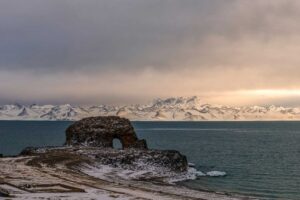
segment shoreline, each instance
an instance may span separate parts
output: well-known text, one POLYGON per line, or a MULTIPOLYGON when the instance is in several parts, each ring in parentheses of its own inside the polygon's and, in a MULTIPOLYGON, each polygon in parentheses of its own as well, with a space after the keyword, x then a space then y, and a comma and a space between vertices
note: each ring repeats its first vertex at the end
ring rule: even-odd
POLYGON ((6 157, 0 158, 0 194, 7 190, 12 199, 23 200, 36 199, 47 199, 47 198, 71 200, 76 199, 97 199, 102 200, 121 199, 125 200, 134 199, 159 199, 163 200, 180 199, 196 199, 209 200, 213 199, 224 200, 238 200, 253 199, 255 198, 241 196, 233 194, 220 193, 209 191, 203 191, 190 189, 184 186, 169 184, 155 181, 135 180, 126 180, 116 179, 109 181, 86 174, 79 170, 76 170, 66 167, 74 164, 76 160, 67 161, 63 163, 46 165, 45 164, 35 163, 36 156, 21 156, 17 157, 6 157))
POLYGON ((22 150, 18 156, 0 158, 0 195, 20 200, 31 199, 48 199, 49 196, 56 200, 79 200, 90 199, 109 200, 113 199, 136 200, 140 199, 167 200, 195 199, 206 200, 238 200, 255 199, 251 197, 247 197, 242 195, 191 189, 183 185, 175 184, 186 180, 192 180, 206 176, 223 176, 227 173, 218 171, 201 172, 189 165, 187 157, 176 150, 169 150, 149 149, 146 140, 138 138, 131 123, 128 119, 115 116, 106 117, 101 116, 85 118, 70 125, 65 131, 66 139, 63 146, 49 147, 28 147, 22 150), (122 145, 121 149, 114 148, 113 139, 119 140, 122 145))

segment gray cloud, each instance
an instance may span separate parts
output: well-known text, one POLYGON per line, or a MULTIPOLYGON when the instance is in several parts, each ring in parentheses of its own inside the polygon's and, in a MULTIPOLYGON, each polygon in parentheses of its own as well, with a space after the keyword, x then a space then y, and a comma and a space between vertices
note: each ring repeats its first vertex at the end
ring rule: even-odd
POLYGON ((0 102, 21 101, 27 102, 36 101, 51 103, 52 102, 94 103, 101 102, 128 102, 134 99, 141 100, 159 96, 205 94, 211 92, 223 92, 232 90, 279 89, 300 88, 300 82, 297 76, 300 72, 300 60, 298 55, 300 43, 300 25, 300 2, 296 0, 271 0, 267 1, 255 0, 251 1, 237 0, 117 0, 107 1, 89 0, 85 1, 77 0, 33 0, 21 1, 1 0, 0 5, 0 102))
MULTIPOLYGON (((1 69, 45 69, 51 71, 61 70, 88 69, 131 69, 135 70, 146 67, 163 68, 181 67, 182 64, 195 65, 199 67, 210 65, 235 65, 236 59, 220 53, 217 45, 224 45, 224 42, 238 42, 244 38, 266 43, 281 35, 298 34, 299 30, 297 23, 300 19, 298 12, 299 4, 295 1, 285 1, 281 0, 269 1, 253 1, 249 2, 228 0, 224 1, 208 0, 200 0, 176 1, 170 0, 138 1, 134 0, 112 1, 97 1, 93 0, 85 1, 72 0, 58 1, 44 1, 30 0, 25 2, 1 1, 0 9, 1 45, 0 50, 1 54, 0 65, 1 69), (218 37, 219 41, 215 41, 213 37, 218 37)), ((234 53, 232 45, 226 44, 229 52, 234 53)))
POLYGON ((17 69, 22 68, 55 70, 80 68, 105 69, 109 67, 119 69, 134 69, 147 66, 158 67, 171 65, 170 61, 180 55, 184 57, 188 56, 187 48, 197 48, 203 37, 219 26, 210 22, 216 13, 228 6, 231 1, 184 1, 136 1, 132 0, 118 1, 96 1, 92 0, 86 1, 34 1, 30 0, 25 2, 1 1, 0 9, 1 43, 1 68, 17 69))

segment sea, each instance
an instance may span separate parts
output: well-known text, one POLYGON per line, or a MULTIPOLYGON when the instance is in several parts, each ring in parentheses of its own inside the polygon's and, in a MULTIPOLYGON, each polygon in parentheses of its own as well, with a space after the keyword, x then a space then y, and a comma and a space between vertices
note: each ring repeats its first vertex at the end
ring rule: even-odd
MULTIPOLYGON (((197 170, 205 173, 211 171, 217 171, 226 172, 226 176, 220 176, 216 177, 208 176, 201 176, 194 180, 188 180, 178 183, 187 187, 199 190, 206 190, 252 196, 261 199, 273 199, 296 200, 300 200, 300 122, 295 122, 287 121, 281 122, 278 121, 274 122, 132 122, 139 138, 147 139, 148 147, 158 149, 175 149, 187 156, 189 162, 194 164, 197 170)), ((58 146, 63 144, 65 140, 65 129, 73 122, 67 121, 0 121, 0 154, 7 155, 17 155, 24 148, 28 146, 33 146, 37 147, 46 146, 58 146)))

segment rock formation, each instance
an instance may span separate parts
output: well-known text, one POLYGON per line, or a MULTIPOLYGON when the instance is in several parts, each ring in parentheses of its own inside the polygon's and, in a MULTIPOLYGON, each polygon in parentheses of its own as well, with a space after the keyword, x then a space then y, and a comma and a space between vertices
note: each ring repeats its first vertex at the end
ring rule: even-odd
POLYGON ((141 180, 152 179, 166 180, 179 174, 185 176, 185 173, 188 173, 188 163, 186 157, 176 150, 160 150, 148 149, 145 140, 139 140, 136 135, 130 121, 124 118, 113 116, 108 117, 92 117, 83 119, 71 125, 66 131, 66 145, 62 147, 53 147, 35 148, 29 147, 23 150, 20 155, 25 156, 35 156, 27 165, 39 166, 54 166, 64 164, 69 168, 81 171, 86 174, 85 170, 93 169, 93 173, 98 173, 98 168, 101 172, 102 167, 112 168, 117 171, 117 174, 108 174, 109 177, 122 178, 128 174, 128 178, 132 178, 141 180), (113 138, 119 139, 123 145, 123 149, 117 149, 113 148, 113 138))
POLYGON ((138 139, 130 122, 128 119, 117 117, 119 116, 101 116, 99 117, 91 117, 83 119, 75 123, 69 127, 66 131, 66 145, 71 145, 75 146, 79 145, 97 147, 113 147, 113 139, 119 139, 124 149, 125 148, 132 148, 147 149, 146 140, 138 140, 138 139))
MULTIPOLYGON (((179 171, 181 172, 187 170, 187 160, 185 156, 174 150, 149 150, 145 140, 139 140, 137 137, 133 127, 128 119, 123 118, 116 116, 111 116, 105 117, 102 116, 98 117, 92 117, 83 119, 71 125, 66 131, 66 145, 72 147, 84 149, 83 147, 94 149, 90 156, 94 155, 95 161, 98 163, 115 167, 120 167, 128 169, 135 169, 140 168, 141 165, 145 166, 160 167, 169 169, 172 171, 179 171), (118 138, 123 146, 123 150, 113 149, 113 139, 118 138)), ((31 154, 27 152, 32 152, 32 149, 23 150, 22 154, 31 154)))
POLYGON ((112 149, 114 150, 102 151, 96 151, 95 156, 97 162, 102 164, 125 169, 134 170, 142 170, 146 171, 150 168, 155 168, 160 170, 164 170, 178 172, 182 172, 187 170, 187 161, 186 157, 181 154, 177 151, 173 150, 142 150, 132 149, 122 150, 118 150, 112 149))

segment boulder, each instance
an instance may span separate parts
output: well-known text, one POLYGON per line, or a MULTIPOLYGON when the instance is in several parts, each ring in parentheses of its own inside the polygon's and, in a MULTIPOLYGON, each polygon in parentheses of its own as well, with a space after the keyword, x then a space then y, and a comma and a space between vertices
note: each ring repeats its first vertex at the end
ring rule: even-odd
POLYGON ((144 150, 128 149, 119 151, 114 149, 110 150, 102 151, 95 151, 95 161, 102 164, 120 168, 134 170, 145 170, 149 168, 154 169, 154 168, 161 169, 167 169, 171 171, 178 172, 182 172, 187 170, 188 165, 186 157, 179 152, 175 150, 144 150))
POLYGON ((116 116, 101 116, 97 117, 93 117, 85 118, 81 120, 76 122, 66 129, 66 145, 73 146, 86 146, 107 148, 108 147, 113 147, 113 139, 119 139, 122 145, 123 149, 130 148, 147 149, 147 145, 145 140, 139 140, 137 137, 133 127, 128 119, 123 118, 116 116))

